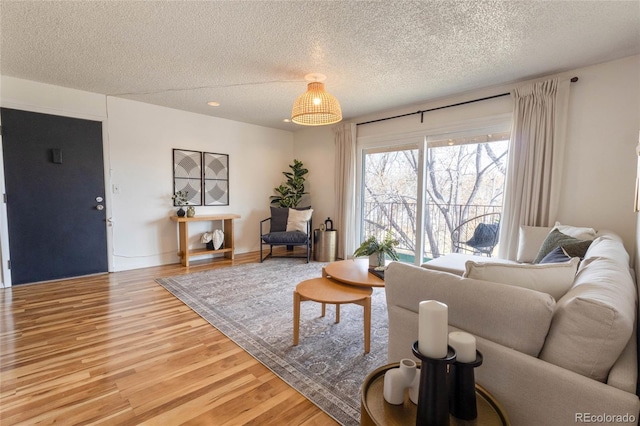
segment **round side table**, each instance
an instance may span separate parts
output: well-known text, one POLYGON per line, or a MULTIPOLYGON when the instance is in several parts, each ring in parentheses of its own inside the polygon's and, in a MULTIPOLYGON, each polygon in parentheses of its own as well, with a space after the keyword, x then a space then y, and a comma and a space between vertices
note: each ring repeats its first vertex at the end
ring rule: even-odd
POLYGON ((303 281, 297 285, 293 293, 293 345, 297 346, 299 339, 300 307, 301 302, 306 301, 314 301, 322 304, 322 317, 326 312, 326 304, 336 304, 336 323, 340 323, 340 305, 352 303, 363 306, 364 324, 364 353, 370 353, 371 307, 371 302, 372 288, 355 287, 343 284, 324 277, 320 277, 303 281))
POLYGON ((314 229, 313 261, 328 262, 332 262, 336 260, 337 252, 337 242, 338 234, 337 230, 328 230, 314 229))
MULTIPOLYGON (((416 424, 417 406, 410 401, 406 391, 405 400, 402 405, 393 405, 386 402, 383 396, 384 375, 387 370, 399 367, 399 362, 380 367, 369 374, 362 385, 361 396, 361 426, 403 426, 416 424)), ((499 404, 491 394, 479 385, 476 384, 476 396, 478 417, 471 421, 458 419, 450 415, 450 426, 470 426, 474 425, 483 426, 511 426, 507 416, 499 404)))

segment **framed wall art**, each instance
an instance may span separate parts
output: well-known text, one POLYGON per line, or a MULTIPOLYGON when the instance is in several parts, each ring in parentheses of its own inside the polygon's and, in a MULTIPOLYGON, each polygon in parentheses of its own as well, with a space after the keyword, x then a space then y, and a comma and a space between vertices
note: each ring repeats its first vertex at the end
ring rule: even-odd
MULTIPOLYGON (((182 191, 186 193, 187 205, 198 206, 202 205, 202 152, 177 149, 173 149, 174 190, 174 194, 182 191)), ((178 204, 174 200, 174 206, 178 204)))
POLYGON ((202 152, 203 176, 203 186, 204 206, 229 205, 229 155, 225 154, 202 152))

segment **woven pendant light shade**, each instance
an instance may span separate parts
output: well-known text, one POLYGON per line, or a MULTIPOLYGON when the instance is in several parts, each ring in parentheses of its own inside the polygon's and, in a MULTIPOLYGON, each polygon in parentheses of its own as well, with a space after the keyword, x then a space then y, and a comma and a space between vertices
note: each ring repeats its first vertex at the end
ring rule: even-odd
POLYGON ((296 99, 293 106, 291 120, 295 123, 303 125, 314 126, 326 125, 336 123, 342 120, 342 115, 341 108, 336 98, 324 90, 324 84, 320 82, 310 82, 307 91, 296 99))

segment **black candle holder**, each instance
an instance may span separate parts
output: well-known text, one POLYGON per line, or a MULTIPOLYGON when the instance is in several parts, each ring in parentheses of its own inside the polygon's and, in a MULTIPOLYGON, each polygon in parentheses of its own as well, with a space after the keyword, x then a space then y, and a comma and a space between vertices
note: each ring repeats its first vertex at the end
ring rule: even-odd
POLYGON ((413 354, 422 361, 420 372, 420 380, 417 409, 416 426, 449 426, 449 396, 447 390, 447 366, 455 361, 456 355, 455 350, 449 345, 445 358, 433 358, 423 355, 418 348, 418 341, 415 341, 412 347, 413 354))
POLYGON ((476 360, 468 363, 457 361, 450 366, 448 379, 449 381, 449 408, 450 412, 454 417, 465 420, 472 420, 477 418, 477 411, 474 369, 482 364, 483 358, 482 354, 476 350, 476 360))

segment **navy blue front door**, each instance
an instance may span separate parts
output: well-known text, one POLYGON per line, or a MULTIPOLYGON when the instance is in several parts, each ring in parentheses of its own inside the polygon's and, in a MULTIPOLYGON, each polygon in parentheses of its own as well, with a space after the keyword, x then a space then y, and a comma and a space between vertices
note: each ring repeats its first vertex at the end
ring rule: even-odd
POLYGON ((107 259, 105 194, 102 139, 102 123, 98 122, 2 108, 1 112, 3 149, 9 234, 9 241, 12 284, 19 284, 85 275, 107 271, 107 259))

